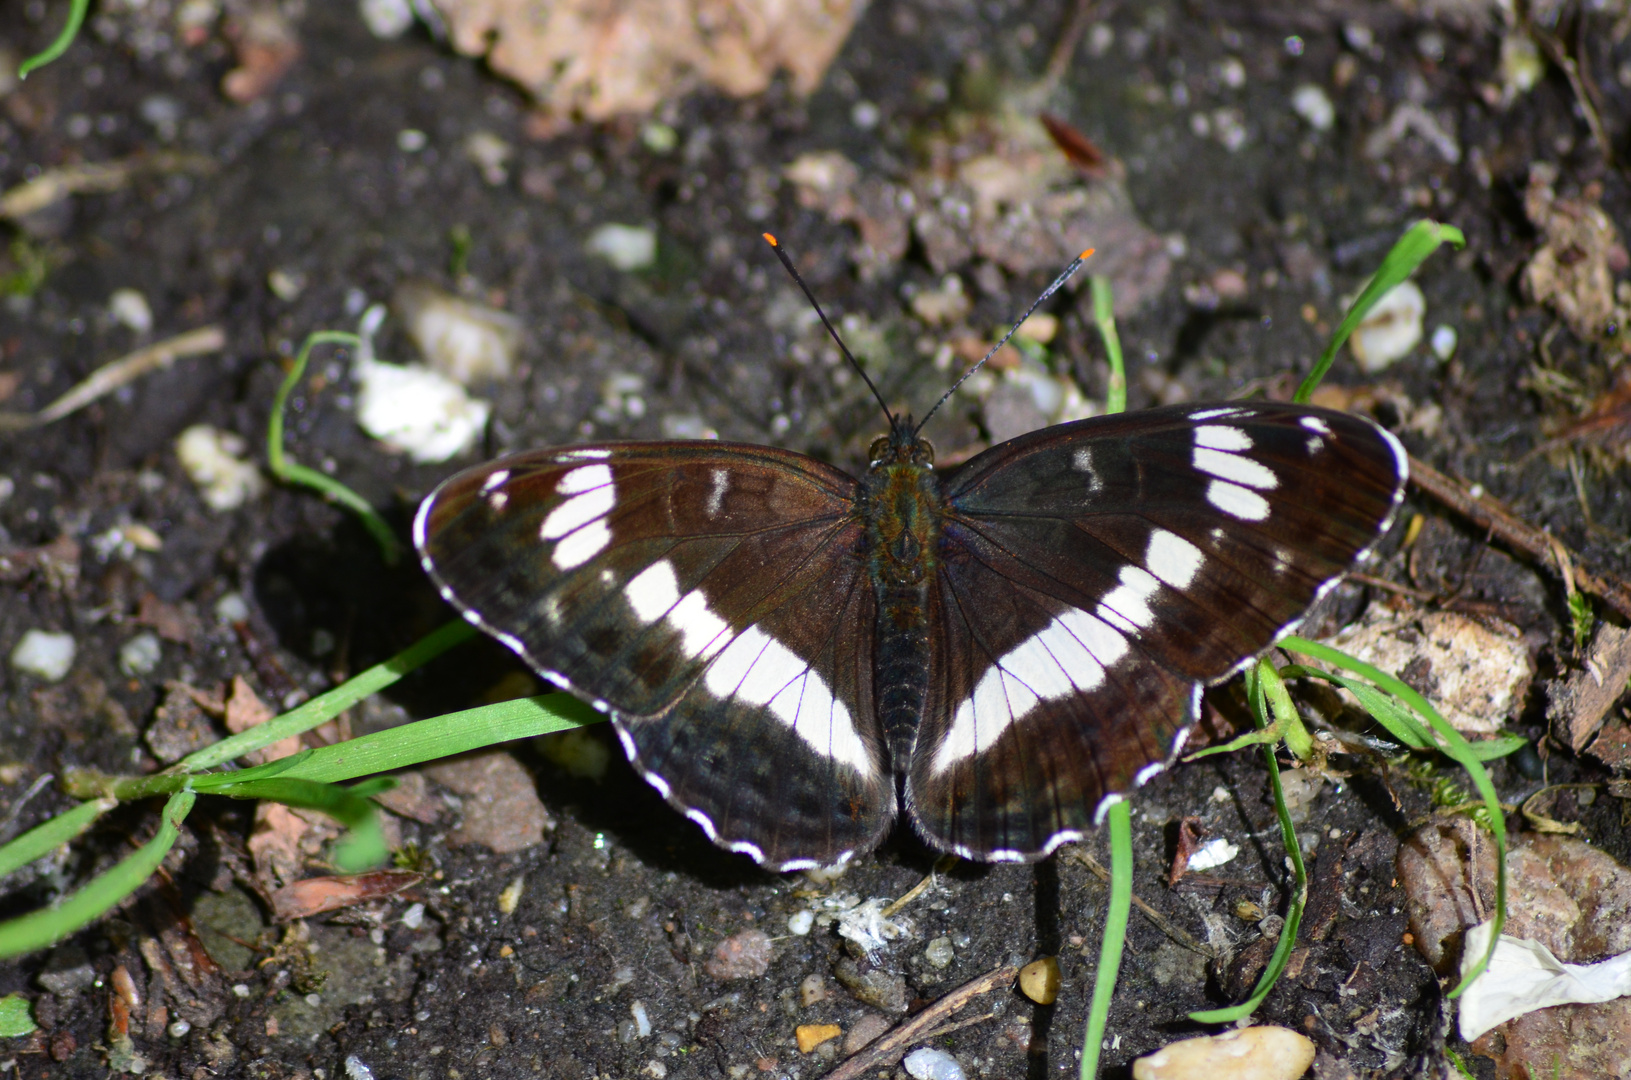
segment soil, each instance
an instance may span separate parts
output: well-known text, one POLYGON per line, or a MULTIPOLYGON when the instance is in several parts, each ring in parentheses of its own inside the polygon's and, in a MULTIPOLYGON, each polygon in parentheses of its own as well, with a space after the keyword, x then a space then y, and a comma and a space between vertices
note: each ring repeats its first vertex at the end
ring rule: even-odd
MULTIPOLYGON (((137 340, 106 313, 114 289, 143 291, 160 337, 214 321, 227 329, 225 352, 181 361, 51 427, 0 437, 0 546, 16 554, 68 537, 82 545, 67 574, 0 574, 0 655, 32 628, 71 631, 79 647, 72 674, 55 686, 0 669, 0 758, 9 837, 70 805, 49 786, 16 812, 20 796, 42 774, 158 767, 142 737, 171 680, 212 687, 244 674, 270 702, 317 691, 408 644, 449 617, 415 566, 388 569, 354 520, 306 491, 280 487, 225 514, 209 509, 176 460, 174 439, 202 422, 260 441, 284 361, 311 330, 353 327, 363 304, 421 278, 505 307, 526 326, 520 376, 492 390, 494 422, 469 462, 513 448, 596 438, 662 438, 664 418, 692 418, 726 438, 776 443, 857 469, 880 423, 856 384, 791 357, 772 310, 789 289, 757 234, 775 230, 829 310, 864 314, 895 346, 883 380, 894 400, 922 411, 947 382, 918 352, 904 290, 937 284, 921 249, 862 278, 850 263, 855 228, 800 205, 777 171, 803 151, 840 150, 867 176, 902 176, 923 140, 984 91, 1039 78, 1073 3, 874 3, 816 94, 801 100, 782 82, 746 101, 700 91, 665 108, 681 148, 657 153, 631 120, 530 139, 524 96, 419 30, 389 43, 372 38, 350 4, 311 4, 297 23, 303 55, 271 92, 240 106, 218 90, 232 56, 217 36, 189 49, 144 35, 143 5, 113 5, 64 56, 0 100, 0 180, 8 188, 48 168, 179 148, 208 158, 210 170, 139 175, 119 191, 75 197, 12 235, 48 260, 44 284, 0 308, 2 407, 35 411, 137 340), (607 221, 656 227, 661 257, 650 272, 622 273, 583 251, 588 231, 607 221), (182 622, 153 671, 129 676, 118 661, 149 595, 182 622), (515 148, 494 184, 459 149, 479 129, 515 148), (158 551, 99 549, 93 540, 134 521, 162 537, 158 551), (243 632, 217 622, 217 602, 235 592, 249 601, 243 632), (876 105, 877 126, 857 126, 858 101, 876 105), (470 236, 460 275, 455 226, 470 236)), ((1612 452, 1585 455, 1578 486, 1565 455, 1533 453, 1572 412, 1534 387, 1537 364, 1566 375, 1583 405, 1610 386, 1613 355, 1524 298, 1517 276, 1539 241, 1522 205, 1532 161, 1556 164, 1558 193, 1599 197, 1611 220, 1631 221, 1625 175, 1605 160, 1560 69, 1502 107, 1498 13, 1434 22, 1383 3, 1099 4, 1092 33, 1046 104, 1123 164, 1135 212, 1178 255, 1166 288, 1122 325, 1134 407, 1279 387, 1308 367, 1340 309, 1407 223, 1428 213, 1467 232, 1465 252, 1440 252, 1419 273, 1429 320, 1459 329, 1455 357, 1443 363, 1424 347, 1373 378, 1340 359, 1331 384, 1384 390, 1365 398, 1421 459, 1480 484, 1611 578, 1631 575, 1631 505, 1612 452), (1365 141, 1406 101, 1422 102, 1454 137, 1456 155, 1413 133, 1371 158, 1365 141), (1324 85, 1337 107, 1334 128, 1316 134, 1290 107, 1302 82, 1324 85), (1217 306, 1184 298, 1223 270, 1242 276, 1245 292, 1217 306), (1248 136, 1232 151, 1215 135, 1225 108, 1248 136)), ((898 898, 936 867, 935 855, 904 829, 833 885, 768 874, 712 846, 628 769, 603 730, 613 763, 603 780, 579 780, 527 747, 516 748, 558 824, 546 844, 506 856, 447 846, 444 827, 397 823, 434 877, 373 913, 267 933, 267 912, 233 881, 252 819, 248 806, 207 799, 164 875, 124 909, 55 950, 0 964, 0 992, 30 996, 42 1033, 0 1052, 23 1078, 107 1076, 110 980, 120 964, 150 993, 141 942, 193 921, 221 968, 129 1029, 151 1075, 290 1077, 813 1077, 829 1071, 838 1043, 801 1055, 793 1029, 876 1013, 837 982, 857 962, 828 925, 798 936, 787 925, 815 893, 898 898), (720 940, 752 928, 772 938, 768 972, 722 982, 705 965, 720 940), (803 1005, 799 986, 813 975, 827 996, 803 1005), (504 914, 499 894, 520 878, 520 905, 504 914)), ((1337 758, 1351 779, 1325 788, 1300 826, 1315 886, 1294 966, 1256 1016, 1303 1031, 1320 1046, 1322 1076, 1440 1076, 1455 1039, 1444 984, 1409 946, 1393 864, 1399 836, 1432 813, 1432 776, 1368 759, 1337 758)), ((1218 967, 1135 911, 1110 1024, 1104 1075, 1126 1076, 1133 1058, 1199 1028, 1185 1014, 1238 999, 1265 957, 1261 927, 1236 916, 1240 900, 1283 914, 1287 883, 1261 757, 1243 753, 1174 768, 1135 796, 1136 893, 1194 941, 1235 958, 1218 967), (1232 864, 1167 885, 1178 821, 1189 815, 1242 849, 1232 864)), ((914 927, 875 961, 912 1008, 1001 964, 1058 955, 1064 982, 1053 1006, 999 990, 971 1007, 991 1017, 939 1040, 978 1076, 1061 1076, 1075 1071, 1107 890, 1066 852, 1035 866, 956 864, 905 910, 914 927)), ((1541 746, 1493 766, 1502 799, 1517 803, 1543 783, 1606 777, 1596 763, 1545 741, 1545 687, 1575 660, 1564 593, 1549 571, 1498 550, 1441 508, 1414 495, 1401 519, 1427 518, 1410 566, 1400 527, 1368 571, 1503 616, 1522 630, 1541 674, 1510 727, 1541 746)), ((322 352, 290 418, 293 455, 344 480, 403 528, 418 499, 460 463, 417 467, 357 429, 345 363, 322 352)), ((471 643, 406 680, 357 724, 467 708, 517 667, 505 652, 471 643)), ((3 913, 28 911, 125 853, 152 828, 153 807, 124 807, 66 854, 12 878, 3 913)), ((1622 155, 1631 108, 1631 49, 1612 35, 1618 5, 1568 9, 1563 27, 1622 155)), ((1087 396, 1102 396, 1106 370, 1083 293, 1061 298, 1060 356, 1087 396)), ((1022 309, 1052 275, 986 269, 969 277, 976 326, 996 326, 1022 309)), ((17 54, 42 45, 63 4, 0 9, 0 38, 17 54)), ((1586 838, 1631 860, 1620 798, 1573 807, 1586 838)), ((971 413, 955 411, 937 438, 965 448, 981 437, 971 413)), ((1345 585, 1331 619, 1389 595, 1345 585)), ((388 329, 381 352, 403 360, 412 347, 388 329)))

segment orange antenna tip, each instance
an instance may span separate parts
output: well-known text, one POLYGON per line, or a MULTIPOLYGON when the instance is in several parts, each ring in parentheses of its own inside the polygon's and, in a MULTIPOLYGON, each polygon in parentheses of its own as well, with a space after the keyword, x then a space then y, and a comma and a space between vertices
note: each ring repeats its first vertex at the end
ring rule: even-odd
POLYGON ((1096 248, 1087 248, 1077 258, 1081 260, 1085 260, 1095 254, 1096 248))
POLYGON ((761 234, 765 240, 773 247, 778 247, 779 245, 777 240, 774 235, 768 232, 761 234))

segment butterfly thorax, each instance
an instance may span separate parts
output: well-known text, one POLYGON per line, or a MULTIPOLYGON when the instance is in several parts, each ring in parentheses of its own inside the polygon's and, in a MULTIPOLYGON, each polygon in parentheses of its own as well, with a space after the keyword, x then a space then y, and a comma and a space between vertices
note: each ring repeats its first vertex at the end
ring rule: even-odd
POLYGON ((928 592, 934 576, 943 504, 939 480, 933 468, 933 449, 927 441, 916 437, 909 419, 896 418, 890 434, 873 443, 870 470, 862 483, 857 508, 867 531, 868 570, 878 599, 877 654, 874 685, 879 718, 897 770, 910 759, 926 696, 929 665, 928 592))

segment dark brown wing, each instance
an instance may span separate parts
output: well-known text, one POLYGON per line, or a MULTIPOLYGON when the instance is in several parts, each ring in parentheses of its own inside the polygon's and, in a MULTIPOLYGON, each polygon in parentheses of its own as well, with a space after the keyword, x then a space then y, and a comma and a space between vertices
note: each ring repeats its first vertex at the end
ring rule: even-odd
POLYGON ((1153 410, 1068 424, 1023 436, 976 457, 947 479, 936 635, 945 648, 907 778, 907 807, 919 828, 939 846, 984 859, 1034 858, 1081 834, 1107 797, 1124 792, 1169 758, 1196 714, 1200 686, 1231 675, 1295 627, 1311 605, 1384 534, 1402 497, 1408 460, 1394 438, 1364 419, 1325 410, 1263 403, 1227 403, 1153 410))
POLYGON ((876 843, 894 815, 894 791, 873 722, 871 675, 875 602, 856 548, 862 532, 853 515, 854 478, 801 455, 763 447, 700 442, 611 444, 523 453, 459 474, 426 499, 416 522, 415 539, 427 572, 465 617, 515 650, 540 673, 612 715, 631 760, 662 793, 721 844, 774 866, 828 863, 876 843))

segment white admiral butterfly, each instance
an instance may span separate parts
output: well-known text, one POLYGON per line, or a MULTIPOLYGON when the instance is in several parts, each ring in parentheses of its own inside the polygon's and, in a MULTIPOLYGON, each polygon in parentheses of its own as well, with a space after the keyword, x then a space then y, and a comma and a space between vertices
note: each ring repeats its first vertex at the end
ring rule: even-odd
POLYGON ((1283 635, 1384 535, 1403 496, 1408 456, 1394 437, 1366 419, 1329 410, 1265 402, 1220 402, 1099 417, 1038 430, 993 447, 942 474, 911 420, 893 415, 863 478, 786 449, 711 441, 621 442, 526 451, 454 475, 422 502, 413 530, 423 566, 449 602, 551 681, 609 713, 629 757, 648 781, 719 844, 779 870, 831 864, 878 845, 898 813, 897 773, 907 816, 932 846, 977 860, 1034 860, 1083 835, 1101 808, 1172 761, 1197 717, 1202 688, 1238 672, 1283 635))

